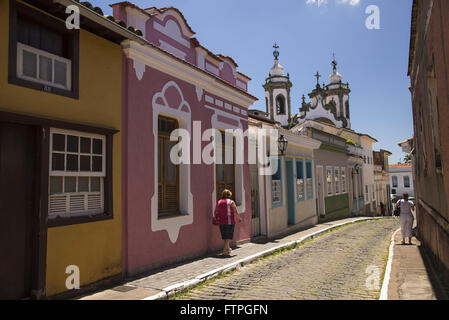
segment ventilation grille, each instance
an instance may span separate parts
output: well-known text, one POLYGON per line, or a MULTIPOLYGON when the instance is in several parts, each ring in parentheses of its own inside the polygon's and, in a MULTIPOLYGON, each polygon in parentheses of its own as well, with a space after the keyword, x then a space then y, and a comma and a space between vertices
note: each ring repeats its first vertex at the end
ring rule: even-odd
POLYGON ((61 196, 53 196, 53 195, 49 197, 49 215, 52 216, 66 213, 66 197, 65 195, 61 196))
POLYGON ((100 194, 97 194, 93 195, 88 195, 88 210, 91 211, 101 211, 103 208, 102 198, 100 194))
POLYGON ((70 212, 73 213, 79 213, 84 211, 85 209, 85 196, 83 195, 71 195, 70 198, 70 212))
POLYGON ((49 216, 62 216, 71 214, 96 213, 102 212, 104 209, 103 202, 103 198, 100 193, 90 194, 81 194, 49 195, 49 216))

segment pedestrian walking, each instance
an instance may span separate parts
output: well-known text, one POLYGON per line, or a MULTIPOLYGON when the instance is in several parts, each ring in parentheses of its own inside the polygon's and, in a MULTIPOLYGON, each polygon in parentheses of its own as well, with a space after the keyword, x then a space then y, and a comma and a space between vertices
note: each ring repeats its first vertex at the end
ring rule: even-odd
POLYGON ((222 251, 223 256, 229 256, 232 250, 230 247, 230 243, 233 239, 236 221, 241 222, 241 217, 237 209, 235 202, 231 198, 233 193, 229 190, 225 189, 222 193, 222 199, 219 200, 216 207, 215 214, 218 218, 221 235, 224 242, 223 253, 222 251))
POLYGON ((396 208, 400 208, 400 219, 399 217, 401 228, 402 238, 402 244, 406 244, 405 239, 409 238, 408 244, 410 245, 412 244, 411 239, 413 236, 413 229, 414 217, 411 210, 414 210, 415 206, 413 202, 409 200, 409 196, 408 193, 404 193, 403 198, 396 203, 396 208))
POLYGON ((386 209, 384 204, 382 203, 384 202, 380 202, 380 207, 382 216, 385 216, 386 209))

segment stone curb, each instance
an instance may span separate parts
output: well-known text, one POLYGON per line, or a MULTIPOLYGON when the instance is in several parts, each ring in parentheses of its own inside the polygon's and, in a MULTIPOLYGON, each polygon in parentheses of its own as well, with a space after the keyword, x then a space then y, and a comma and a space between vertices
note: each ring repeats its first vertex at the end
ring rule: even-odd
POLYGON ((277 246, 257 253, 241 259, 234 262, 200 275, 192 279, 172 285, 162 289, 163 291, 157 294, 141 299, 144 300, 164 300, 169 298, 176 294, 195 286, 206 281, 217 277, 226 272, 239 269, 245 265, 269 255, 273 254, 276 251, 285 248, 293 247, 309 239, 313 239, 315 237, 332 229, 345 225, 357 222, 381 219, 385 217, 365 217, 363 218, 356 218, 353 220, 333 225, 300 238, 277 246))
POLYGON ((392 267, 392 263, 394 254, 395 236, 401 230, 400 228, 394 232, 391 238, 389 249, 389 254, 387 264, 383 281, 379 298, 379 300, 388 300, 388 289, 390 280, 390 276, 392 267))

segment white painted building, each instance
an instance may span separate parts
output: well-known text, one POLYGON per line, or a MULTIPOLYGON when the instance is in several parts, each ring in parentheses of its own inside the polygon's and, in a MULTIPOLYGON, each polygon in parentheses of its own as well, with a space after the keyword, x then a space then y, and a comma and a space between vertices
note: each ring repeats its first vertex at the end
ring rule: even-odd
POLYGON ((257 163, 250 163, 251 189, 252 213, 252 237, 261 236, 271 238, 287 233, 314 226, 318 221, 316 202, 317 196, 315 190, 316 178, 314 172, 314 151, 320 147, 321 142, 306 136, 285 129, 270 119, 270 114, 256 110, 250 110, 248 114, 249 118, 249 152, 264 157, 269 155, 265 163, 257 156, 257 163), (277 141, 281 134, 289 141, 284 154, 279 154, 277 141), (270 129, 278 130, 278 135, 274 136, 267 135, 266 143, 257 143, 258 136, 267 134, 270 129))
POLYGON ((390 165, 389 169, 390 175, 390 181, 392 192, 400 196, 407 192, 411 198, 415 196, 413 184, 413 168, 412 164, 399 164, 397 165, 390 165))
POLYGON ((362 148, 363 160, 364 162, 362 167, 363 173, 363 186, 365 206, 365 213, 367 214, 376 211, 376 192, 374 172, 374 167, 373 150, 372 145, 378 141, 370 136, 365 134, 360 134, 360 144, 362 148))

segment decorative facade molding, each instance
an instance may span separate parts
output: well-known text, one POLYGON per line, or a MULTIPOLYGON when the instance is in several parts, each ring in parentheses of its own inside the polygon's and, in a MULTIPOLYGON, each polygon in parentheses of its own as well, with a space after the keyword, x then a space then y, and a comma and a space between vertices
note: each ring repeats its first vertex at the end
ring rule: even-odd
POLYGON ((245 92, 226 84, 222 81, 213 76, 209 75, 203 71, 174 58, 153 46, 147 45, 143 46, 133 41, 127 40, 122 43, 123 50, 127 58, 138 61, 167 74, 171 74, 179 79, 200 87, 213 94, 221 97, 237 105, 247 108, 253 104, 256 98, 245 92))

